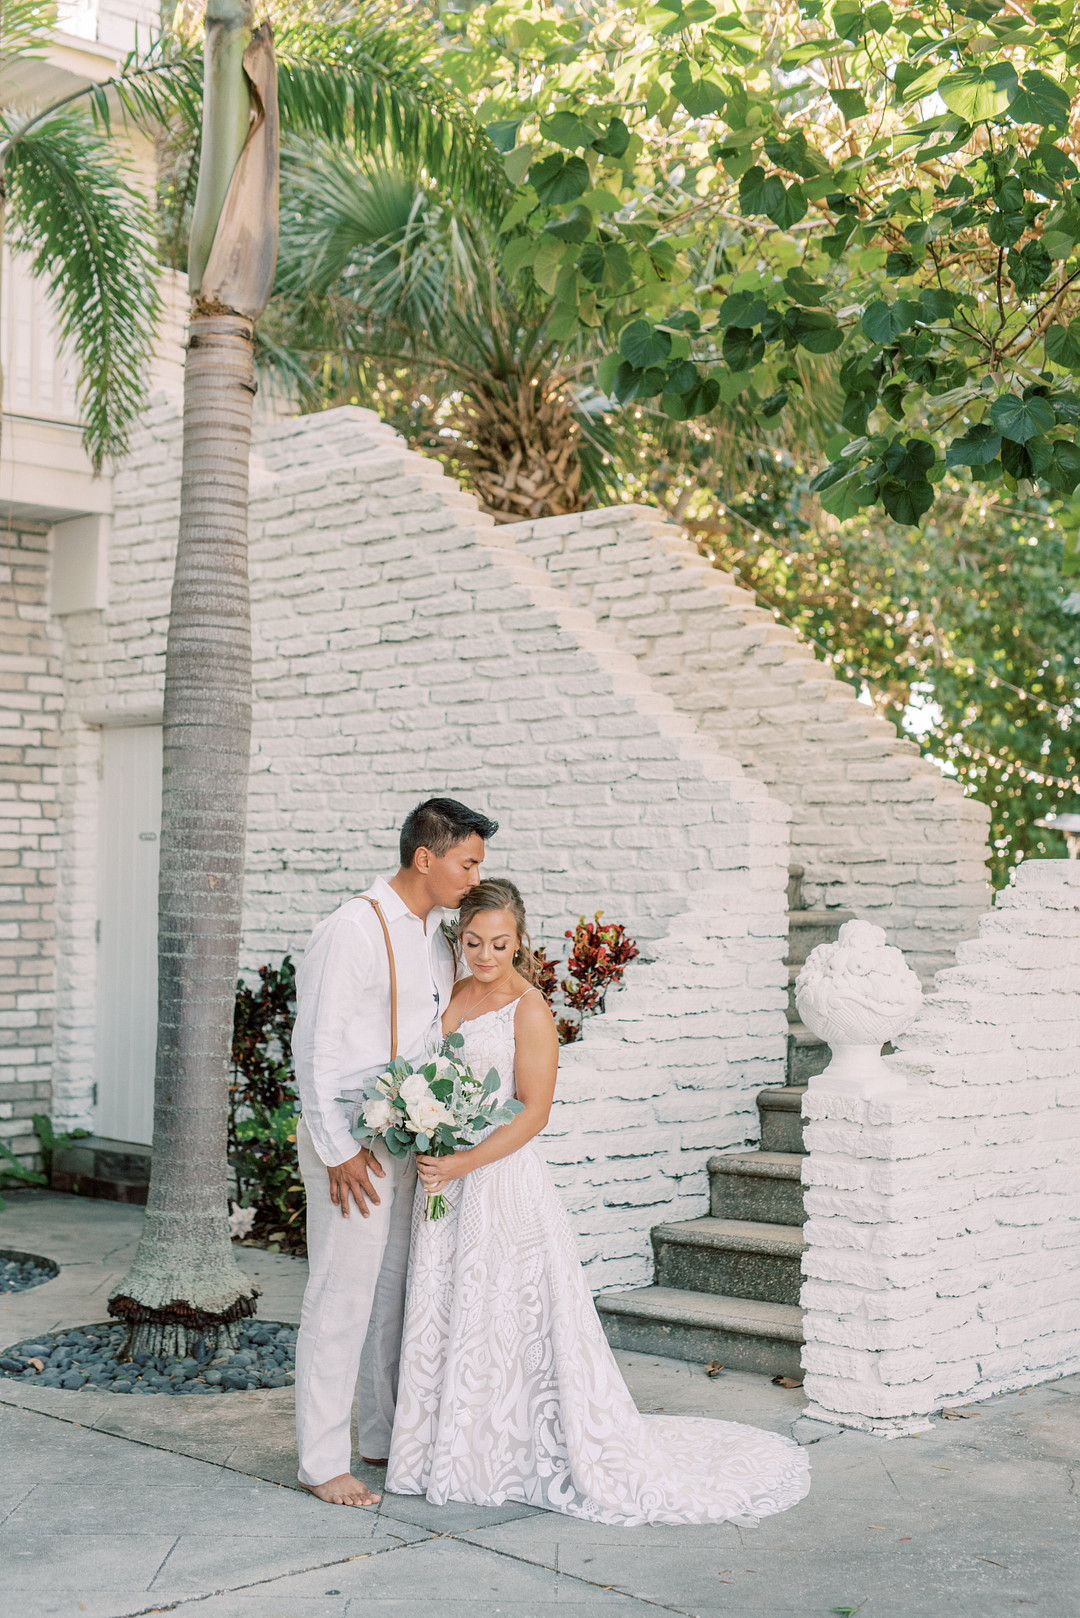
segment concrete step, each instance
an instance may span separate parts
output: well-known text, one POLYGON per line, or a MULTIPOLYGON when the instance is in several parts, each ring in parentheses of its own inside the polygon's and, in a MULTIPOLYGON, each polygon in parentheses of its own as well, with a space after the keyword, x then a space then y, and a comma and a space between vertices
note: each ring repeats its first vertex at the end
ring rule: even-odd
POLYGON ((789 1022, 787 1038, 785 1081, 787 1086, 805 1086, 811 1077, 824 1072, 832 1056, 828 1044, 815 1035, 800 1022, 789 1022))
POLYGON ((800 1227, 707 1216, 696 1220, 659 1225, 651 1231, 655 1260, 655 1281, 658 1286, 797 1306, 801 1284, 801 1258, 805 1243, 800 1227))
POLYGON ((142 1205, 147 1201, 151 1162, 151 1148, 145 1144, 118 1141, 92 1135, 56 1149, 53 1156, 50 1181, 52 1190, 75 1193, 88 1197, 142 1205))
POLYGON ((818 944, 836 941, 841 925, 855 918, 853 912, 842 909, 823 909, 809 910, 789 910, 788 915, 788 944, 787 961, 789 965, 802 966, 810 953, 818 944))
POLYGON ((611 1346, 704 1363, 718 1359, 726 1368, 801 1377, 802 1313, 799 1307, 655 1286, 631 1290, 600 1293, 595 1302, 611 1346))
POLYGON ((805 1154, 801 1109, 805 1086, 785 1086, 762 1089, 757 1095, 757 1105, 761 1122, 761 1149, 763 1153, 805 1154))
POLYGON ((755 1151, 715 1156, 707 1162, 710 1181, 710 1212, 713 1217, 730 1220, 744 1220, 782 1226, 799 1226, 805 1222, 801 1177, 802 1156, 795 1153, 755 1151))

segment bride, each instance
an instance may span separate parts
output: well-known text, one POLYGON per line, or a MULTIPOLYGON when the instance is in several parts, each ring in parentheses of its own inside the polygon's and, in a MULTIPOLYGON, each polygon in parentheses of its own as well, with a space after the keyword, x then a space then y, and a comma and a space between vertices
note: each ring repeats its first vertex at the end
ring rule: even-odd
POLYGON ((786 1437, 737 1423, 638 1413, 604 1334, 577 1256, 570 1225, 535 1139, 548 1120, 556 1080, 558 1045, 551 1012, 530 980, 533 960, 520 893, 510 881, 487 880, 472 889, 461 905, 457 938, 472 975, 458 983, 443 1019, 443 1033, 461 1029, 466 1060, 481 1075, 494 1066, 500 1074, 500 1100, 516 1095, 524 1110, 471 1148, 446 1157, 419 1156, 397 1407, 387 1474, 388 1491, 491 1506, 517 1501, 605 1524, 692 1523, 756 1519, 794 1506, 810 1488, 806 1453, 786 1437), (450 1210, 434 1222, 423 1219, 424 1194, 442 1191, 450 1210))

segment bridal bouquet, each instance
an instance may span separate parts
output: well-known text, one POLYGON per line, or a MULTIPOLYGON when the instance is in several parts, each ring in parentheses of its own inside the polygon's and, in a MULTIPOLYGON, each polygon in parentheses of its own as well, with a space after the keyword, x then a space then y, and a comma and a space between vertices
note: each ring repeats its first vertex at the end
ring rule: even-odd
MULTIPOLYGON (((351 1132, 360 1145, 368 1146, 381 1137, 392 1155, 404 1158, 410 1151, 441 1157, 475 1144, 484 1130, 509 1122, 523 1107, 517 1099, 498 1103, 499 1072, 493 1067, 482 1080, 463 1059, 464 1036, 451 1032, 430 1061, 416 1068, 399 1057, 365 1085, 359 1117, 351 1132)), ((444 1196, 435 1193, 426 1198, 425 1217, 439 1219, 447 1210, 444 1196)))

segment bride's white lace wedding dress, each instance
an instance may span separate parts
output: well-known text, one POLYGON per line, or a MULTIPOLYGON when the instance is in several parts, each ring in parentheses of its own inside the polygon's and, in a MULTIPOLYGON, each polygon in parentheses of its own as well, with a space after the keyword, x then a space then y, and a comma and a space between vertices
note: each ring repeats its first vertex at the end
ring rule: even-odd
MULTIPOLYGON (((386 1485, 389 1492, 496 1506, 513 1500, 605 1524, 690 1523, 756 1519, 794 1506, 810 1489, 807 1454, 788 1438, 738 1423, 638 1413, 604 1335, 550 1171, 534 1141, 452 1183, 445 1193, 451 1209, 439 1220, 425 1222, 423 1188, 417 1187, 396 1415, 386 1485)), ((461 1024, 466 1059, 480 1073, 498 1068, 501 1099, 514 1095, 514 1003, 461 1024)))

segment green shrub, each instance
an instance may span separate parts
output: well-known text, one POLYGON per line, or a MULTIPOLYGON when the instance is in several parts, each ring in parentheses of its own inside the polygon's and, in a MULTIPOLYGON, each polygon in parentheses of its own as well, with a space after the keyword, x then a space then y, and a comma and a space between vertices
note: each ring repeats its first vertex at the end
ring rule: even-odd
POLYGON ((259 968, 260 985, 254 990, 239 982, 235 1001, 229 1119, 229 1159, 235 1179, 235 1204, 255 1211, 252 1235, 261 1240, 277 1241, 292 1252, 303 1249, 305 1201, 296 1155, 297 1095, 290 1043, 295 1012, 295 972, 291 957, 285 956, 277 970, 269 965, 259 968))

